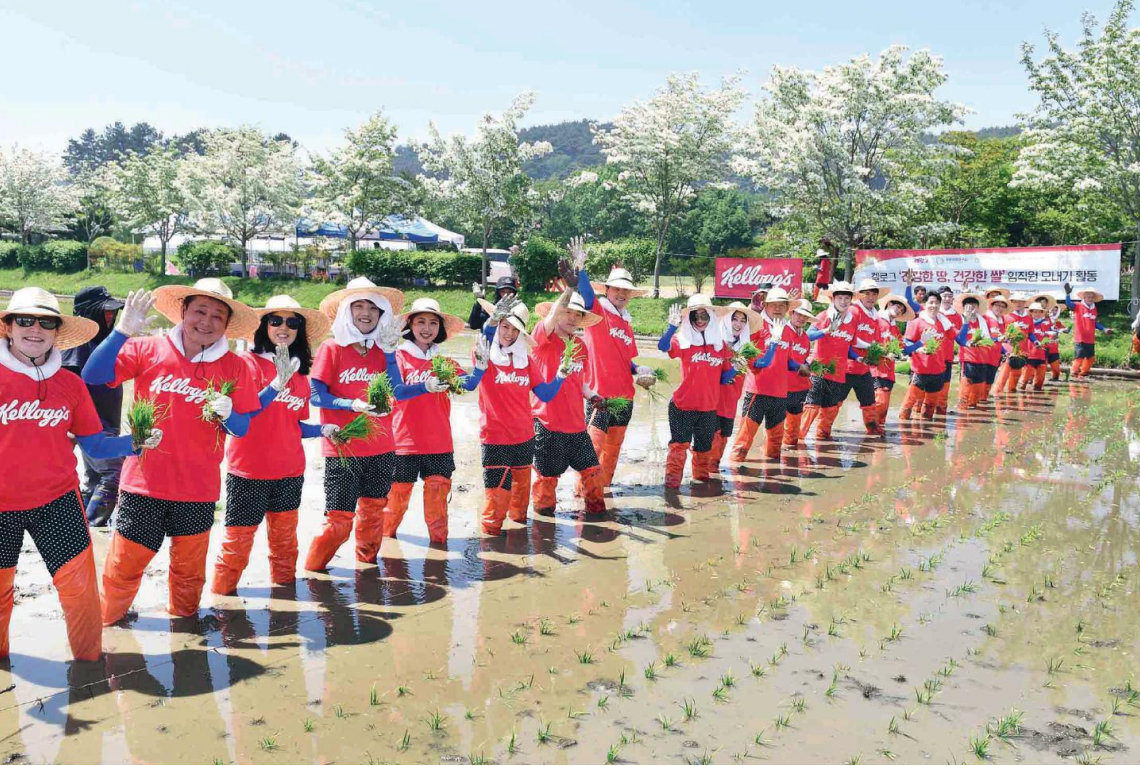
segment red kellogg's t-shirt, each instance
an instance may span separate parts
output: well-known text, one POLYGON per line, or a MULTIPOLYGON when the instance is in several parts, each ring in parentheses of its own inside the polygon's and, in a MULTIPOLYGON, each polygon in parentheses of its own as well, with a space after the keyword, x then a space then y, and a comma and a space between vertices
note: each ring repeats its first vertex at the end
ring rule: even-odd
POLYGON ((1072 311, 1074 339, 1075 343, 1091 344, 1095 342, 1096 324, 1098 320, 1098 312, 1095 305, 1091 308, 1085 305, 1083 301, 1075 301, 1072 311))
POLYGON ((216 502, 220 494, 220 467, 227 435, 222 425, 200 419, 207 389, 212 381, 216 390, 223 381, 233 381, 237 386, 231 394, 234 413, 250 413, 258 408, 257 392, 247 364, 230 351, 214 362, 193 363, 182 354, 168 337, 140 337, 127 340, 116 358, 114 388, 133 379, 135 399, 153 398, 157 406, 166 412, 155 424, 164 434, 160 448, 145 451, 143 458, 127 457, 122 473, 121 489, 156 499, 189 502, 216 502))
MULTIPOLYGON (((836 372, 825 375, 825 379, 843 383, 846 379, 848 352, 855 340, 856 319, 853 312, 849 309, 836 331, 817 339, 814 343, 813 359, 824 363, 834 360, 836 372)), ((824 311, 811 327, 825 331, 830 325, 831 321, 828 311, 824 311)))
POLYGON ((638 353, 631 323, 602 305, 603 296, 597 296, 591 311, 602 317, 602 321, 592 326, 583 329, 583 341, 588 351, 585 373, 587 383, 599 396, 634 398, 634 386, 630 365, 638 353))
POLYGON ((1017 325, 1021 330, 1025 338, 1018 345, 1018 349, 1013 349, 1010 343, 1005 344, 1011 353, 1021 356, 1029 357, 1032 349, 1032 344, 1028 337, 1033 331, 1033 325, 1032 321, 1027 312, 1024 316, 1013 313, 1009 313, 1005 315, 1006 323, 1007 328, 1013 325, 1017 325))
POLYGON ((975 316, 975 318, 969 322, 969 328, 966 345, 961 347, 960 361, 963 363, 980 364, 989 364, 991 356, 991 348, 971 345, 972 338, 975 331, 980 330, 980 322, 986 322, 986 327, 989 328, 989 324, 983 316, 975 316))
POLYGON ((480 439, 483 444, 510 445, 525 443, 534 437, 533 417, 531 406, 531 389, 544 382, 539 376, 538 365, 529 357, 527 367, 520 369, 510 365, 501 367, 490 361, 478 389, 480 412, 480 439))
MULTIPOLYGON (((341 346, 330 339, 325 341, 318 350, 309 376, 324 383, 333 397, 348 399, 364 399, 368 385, 374 377, 388 370, 384 353, 375 345, 369 348, 366 354, 361 355, 355 345, 341 346)), ((376 419, 374 434, 367 439, 354 441, 346 445, 347 454, 356 457, 370 457, 394 451, 395 445, 392 420, 390 416, 376 419)), ((334 424, 342 427, 354 419, 358 414, 350 410, 323 409, 319 410, 321 424, 334 424)), ((322 455, 326 457, 338 457, 336 447, 329 439, 322 439, 322 455)))
POLYGON ((41 402, 38 397, 45 385, 0 365, 0 455, 6 464, 0 500, 0 512, 28 510, 42 506, 78 487, 77 461, 69 435, 88 436, 101 432, 102 426, 85 385, 74 373, 61 369, 46 380, 46 395, 41 402))
MULTIPOLYGON (((275 399, 252 419, 248 433, 243 438, 229 438, 226 449, 227 472, 241 477, 260 480, 273 480, 304 475, 305 458, 299 421, 308 416, 310 388, 307 375, 294 374, 285 389, 278 393, 275 399)), ((276 376, 275 363, 255 354, 246 353, 238 357, 247 364, 254 388, 260 393, 276 376)))
POLYGON ((946 341, 946 334, 950 332, 952 328, 944 328, 940 317, 936 317, 933 323, 921 315, 908 323, 905 335, 905 340, 910 343, 921 342, 924 333, 932 329, 938 333, 942 344, 934 354, 926 354, 921 347, 911 355, 912 371, 917 374, 932 375, 940 375, 945 373, 945 355, 942 349, 946 341))
MULTIPOLYGON (((789 341, 788 359, 796 362, 801 365, 806 364, 811 348, 811 342, 808 337, 806 330, 802 332, 797 332, 790 326, 785 336, 789 341)), ((786 370, 788 393, 808 390, 810 386, 810 376, 802 375, 798 371, 786 370)))
MULTIPOLYGON (((877 317, 872 317, 861 303, 857 300, 852 302, 850 309, 856 320, 855 340, 868 344, 879 340, 879 330, 877 317)), ((872 372, 871 368, 863 363, 848 359, 847 366, 847 375, 859 375, 872 372)))
POLYGON ((677 337, 670 342, 669 357, 681 359, 681 381, 671 398, 678 409, 699 412, 717 411, 720 397, 720 375, 727 367, 733 353, 726 343, 718 350, 711 345, 691 346, 687 349, 681 349, 677 337))
POLYGON ((1064 326, 1061 322, 1050 317, 1047 317, 1040 326, 1041 331, 1050 333, 1050 337, 1045 345, 1045 351, 1055 354, 1059 352, 1059 335, 1055 334, 1063 330, 1064 326))
MULTIPOLYGON (((571 342, 578 346, 570 375, 563 383, 557 395, 547 404, 532 396, 532 406, 535 418, 550 431, 564 433, 577 433, 585 430, 583 383, 585 378, 584 371, 588 363, 588 352, 583 342, 572 338, 571 342)), ((544 322, 540 320, 533 335, 536 345, 532 352, 532 357, 543 380, 551 380, 556 375, 562 360, 565 343, 555 332, 548 334, 544 322)))
MULTIPOLYGON (((877 319, 877 334, 876 341, 884 345, 888 343, 893 339, 902 340, 902 334, 896 323, 880 315, 877 319)), ((886 380, 896 381, 895 360, 884 356, 880 364, 871 368, 872 376, 886 380)))
POLYGON ((991 333, 991 337, 995 339, 995 345, 989 349, 985 361, 988 365, 999 366, 1001 362, 1003 344, 996 341, 1005 331, 1007 324, 1007 316, 997 317, 987 314, 982 317, 987 321, 991 333))
POLYGON ((787 363, 790 343, 793 332, 790 326, 785 326, 779 339, 773 338, 769 322, 765 319, 758 330, 752 337, 752 341, 764 356, 770 344, 775 343, 777 348, 769 365, 761 369, 757 369, 749 365, 746 376, 744 392, 785 399, 788 389, 787 363))
POLYGON ((948 333, 949 339, 944 342, 942 349, 947 363, 953 362, 956 345, 954 341, 963 324, 964 320, 963 316, 955 310, 955 313, 950 313, 940 312, 940 315, 950 322, 952 328, 948 333))
MULTIPOLYGON (((445 393, 427 393, 396 403, 393 415, 395 434, 395 449, 397 455, 423 455, 449 453, 453 452, 453 442, 450 421, 450 394, 445 393)), ((426 382, 432 375, 432 363, 430 358, 422 358, 402 347, 396 353, 397 363, 405 385, 415 385, 426 382)), ((467 374, 458 364, 450 360, 460 376, 467 374)))

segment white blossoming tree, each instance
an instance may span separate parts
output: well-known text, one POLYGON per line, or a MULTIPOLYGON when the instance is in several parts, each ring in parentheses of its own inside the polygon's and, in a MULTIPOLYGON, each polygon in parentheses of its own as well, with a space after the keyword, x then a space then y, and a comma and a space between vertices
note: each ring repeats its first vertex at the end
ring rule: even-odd
POLYGON ((378 111, 359 127, 345 131, 346 145, 336 149, 327 157, 314 156, 310 175, 313 192, 312 211, 325 222, 345 226, 351 249, 356 249, 357 240, 388 215, 412 215, 416 214, 415 190, 407 181, 393 175, 392 165, 398 130, 389 124, 383 113, 378 111))
POLYGON ((169 242, 186 227, 188 202, 179 180, 181 161, 173 148, 155 148, 145 155, 130 154, 115 170, 113 203, 120 217, 130 227, 158 237, 161 251, 161 273, 165 273, 169 242))
POLYGON ((65 225, 67 216, 76 209, 76 190, 67 184, 67 176, 58 159, 47 154, 14 146, 8 151, 0 150, 0 224, 18 233, 23 243, 29 243, 32 233, 42 233, 65 225))
POLYGON ((191 225, 195 231, 228 237, 242 248, 242 275, 248 276, 248 243, 255 237, 270 232, 292 232, 300 209, 302 185, 300 168, 291 141, 270 139, 257 128, 247 127, 214 131, 205 136, 205 154, 191 155, 183 161, 180 184, 187 199, 191 225))
POLYGON ((509 108, 500 115, 484 114, 472 139, 459 134, 444 138, 434 123, 430 123, 430 141, 417 147, 422 164, 434 177, 420 177, 427 190, 447 205, 455 216, 471 229, 482 233, 482 276, 485 283, 488 271, 487 250, 490 238, 498 227, 509 221, 523 221, 529 218, 536 202, 530 179, 523 170, 523 162, 552 152, 549 142, 523 142, 518 139, 518 125, 535 101, 535 94, 528 92, 516 97, 509 108))
MULTIPOLYGON (((1034 46, 1024 42, 1022 62, 1028 72, 1031 90, 1040 97, 1035 112, 1029 116, 1026 137, 1031 143, 1020 152, 1012 185, 1071 191, 1081 195, 1100 195, 1118 207, 1140 236, 1140 30, 1128 28, 1127 20, 1134 7, 1132 0, 1118 0, 1102 28, 1090 13, 1082 17, 1083 36, 1076 50, 1065 50, 1056 32, 1046 31, 1048 54, 1036 61, 1034 46)), ((1133 249, 1134 268, 1131 279, 1132 310, 1135 314, 1140 298, 1140 245, 1133 249)))
POLYGON ((771 191, 772 212, 781 217, 792 217, 817 227, 817 234, 845 250, 846 279, 852 276, 854 249, 874 242, 876 234, 900 231, 918 213, 935 186, 940 165, 948 160, 947 147, 923 142, 923 134, 958 122, 968 110, 959 105, 934 98, 935 91, 946 79, 940 58, 923 49, 908 55, 905 46, 891 46, 873 60, 867 54, 817 72, 777 66, 766 83, 741 154, 733 161, 736 169, 771 191))
POLYGON ((624 109, 608 130, 593 126, 596 141, 608 161, 620 168, 618 186, 626 200, 637 210, 651 220, 657 243, 653 295, 658 297, 664 246, 671 226, 683 215, 699 184, 722 181, 727 174, 727 162, 735 142, 735 130, 731 116, 741 103, 744 95, 739 86, 740 75, 724 78, 718 90, 704 89, 697 73, 671 75, 664 86, 647 102, 635 102, 624 109))

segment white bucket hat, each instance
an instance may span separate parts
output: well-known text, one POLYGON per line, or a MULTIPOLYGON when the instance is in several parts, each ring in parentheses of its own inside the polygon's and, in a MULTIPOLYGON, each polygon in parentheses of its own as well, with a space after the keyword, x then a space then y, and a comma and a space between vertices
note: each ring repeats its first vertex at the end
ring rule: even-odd
POLYGON ((249 306, 233 298, 232 290, 220 279, 213 276, 197 280, 192 286, 182 285, 167 285, 157 288, 154 292, 156 310, 174 324, 181 324, 184 301, 192 297, 204 297, 219 301, 227 305, 232 312, 224 334, 230 338, 243 338, 252 335, 258 326, 259 318, 249 306))
MULTIPOLYGON (((526 329, 529 322, 530 313, 526 306, 520 301, 513 306, 509 315, 505 317, 503 321, 508 322, 517 329, 528 344, 533 345, 534 343, 533 339, 526 329)), ((489 315, 493 315, 495 310, 495 305, 489 301, 481 298, 476 301, 489 315)))
POLYGON ((606 287, 611 287, 630 290, 635 298, 646 295, 648 291, 644 289, 636 287, 631 274, 627 269, 615 265, 611 270, 610 274, 604 282, 590 282, 595 290, 603 292, 606 287))
POLYGON ((856 289, 857 294, 868 291, 876 291, 876 301, 881 299, 890 293, 889 287, 879 285, 875 280, 868 278, 863 278, 856 289))
POLYGON ((849 282, 843 281, 834 282, 830 288, 822 293, 822 295, 828 303, 830 302, 833 296, 838 293, 847 293, 854 296, 855 292, 854 288, 849 282))
MULTIPOLYGON (((586 308, 584 300, 580 294, 575 291, 572 295, 566 310, 582 312, 585 315, 580 323, 579 327, 584 328, 590 327, 602 321, 602 317, 586 308)), ((545 319, 555 303, 549 301, 536 304, 536 314, 545 319)))
POLYGON ((8 325, 4 318, 10 316, 22 316, 49 317, 59 319, 61 323, 53 347, 61 351, 87 343, 99 333, 99 325, 90 319, 62 314, 56 296, 38 287, 25 287, 14 292, 6 309, 0 312, 0 338, 8 337, 8 325))
POLYGON ((786 290, 780 287, 773 287, 767 294, 764 300, 765 304, 790 301, 790 298, 786 290))
POLYGON ((814 320, 816 315, 811 301, 804 299, 800 299, 793 310, 791 311, 814 320))

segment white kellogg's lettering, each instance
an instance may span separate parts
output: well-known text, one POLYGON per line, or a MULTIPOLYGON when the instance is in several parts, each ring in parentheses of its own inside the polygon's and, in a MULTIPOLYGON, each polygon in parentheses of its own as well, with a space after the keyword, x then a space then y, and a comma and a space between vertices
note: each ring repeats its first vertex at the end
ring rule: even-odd
POLYGON ((70 417, 70 409, 65 406, 54 408, 42 408, 39 399, 28 402, 21 402, 14 400, 0 406, 0 425, 7 425, 13 421, 37 421, 36 425, 40 427, 55 427, 70 417))
POLYGON ((430 368, 419 371, 413 371, 407 374, 404 379, 404 383, 407 385, 417 385, 426 382, 432 375, 430 368))
POLYGON ((723 360, 721 356, 716 356, 708 352, 698 352, 691 357, 690 361, 693 363, 705 363, 716 366, 720 366, 723 360))
POLYGON ((188 377, 177 378, 172 374, 159 376, 154 379, 149 388, 152 394, 168 393, 184 397, 185 401, 192 404, 201 404, 205 402, 206 394, 205 388, 200 388, 192 384, 188 377))
POLYGON ((380 374, 363 368, 351 368, 341 371, 338 377, 340 384, 359 383, 369 383, 380 374))
POLYGON ((748 266, 744 264, 738 264, 728 268, 721 273, 720 282, 724 287, 755 286, 765 282, 770 282, 775 286, 786 288, 792 285, 793 276, 789 271, 781 274, 765 274, 761 265, 748 266))
POLYGON ((509 372, 502 370, 498 370, 495 379, 494 383, 507 385, 511 384, 518 385, 529 388, 530 384, 529 374, 519 374, 513 370, 509 372))
POLYGON ((274 401, 284 404, 288 408, 299 412, 303 407, 307 405, 307 400, 301 397, 296 396, 287 390, 283 390, 275 397, 274 401))
POLYGON ((609 333, 611 337, 620 340, 628 346, 632 346, 634 341, 625 331, 622 327, 611 327, 609 333))

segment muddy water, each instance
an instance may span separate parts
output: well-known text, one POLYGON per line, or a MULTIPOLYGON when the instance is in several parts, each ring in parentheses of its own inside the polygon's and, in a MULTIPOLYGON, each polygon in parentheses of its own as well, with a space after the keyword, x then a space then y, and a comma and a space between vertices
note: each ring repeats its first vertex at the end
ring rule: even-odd
MULTIPOLYGON (((562 482, 558 515, 508 527, 504 538, 481 539, 475 522, 482 498, 474 396, 457 400, 453 421, 458 449, 449 550, 429 550, 417 493, 398 541, 385 540, 379 568, 356 567, 345 548, 328 575, 308 575, 292 589, 268 588, 264 541, 259 539, 238 597, 205 598, 200 620, 172 620, 164 615, 166 554, 155 559, 130 626, 106 630, 107 662, 99 667, 69 666, 59 607, 33 550, 21 558, 11 668, 1 674, 0 755, 19 761, 430 762, 778 761, 976 762, 975 744, 996 761, 1135 761, 1140 743, 1137 638, 1138 435, 1135 387, 1099 383, 1018 395, 988 413, 954 421, 944 438, 919 425, 879 441, 860 437, 857 408, 845 408, 833 442, 810 446, 779 466, 755 460, 706 486, 663 495, 659 485, 668 432, 663 407, 640 398, 608 518, 584 521, 568 478, 562 482), (998 736, 998 719, 1012 714, 1020 721, 998 736)), ((311 451, 301 531, 303 549, 320 522, 321 463, 311 451)), ((107 538, 96 532, 100 563, 107 538)))

